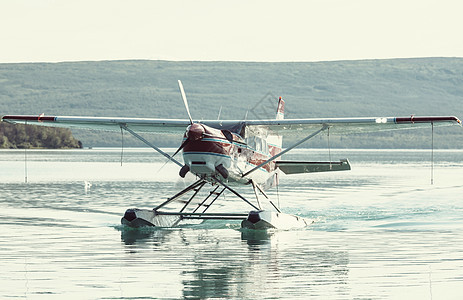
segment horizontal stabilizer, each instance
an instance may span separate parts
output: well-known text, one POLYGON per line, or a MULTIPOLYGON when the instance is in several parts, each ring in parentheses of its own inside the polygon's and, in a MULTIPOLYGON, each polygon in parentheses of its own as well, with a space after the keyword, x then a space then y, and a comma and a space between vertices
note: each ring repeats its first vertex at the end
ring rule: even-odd
POLYGON ((314 162, 292 161, 277 161, 276 165, 280 170, 286 174, 293 174, 308 173, 319 172, 338 171, 342 171, 351 170, 350 164, 347 159, 342 159, 338 162, 314 162))

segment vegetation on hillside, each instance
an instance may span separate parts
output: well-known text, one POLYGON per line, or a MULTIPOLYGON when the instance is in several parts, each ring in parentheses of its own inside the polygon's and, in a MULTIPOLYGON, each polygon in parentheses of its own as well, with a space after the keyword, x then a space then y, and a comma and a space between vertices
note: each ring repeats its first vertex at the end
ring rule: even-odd
MULTIPOLYGON (((422 58, 408 59, 320 62, 265 63, 249 62, 183 62, 161 61, 122 61, 43 63, 0 64, 0 114, 29 114, 103 116, 126 117, 187 118, 177 86, 177 80, 182 79, 188 98, 193 119, 216 119, 220 110, 222 119, 271 118, 277 96, 282 96, 286 101, 286 118, 355 117, 374 116, 455 115, 463 119, 463 58, 422 58)), ((404 135, 400 133, 372 135, 355 137, 339 137, 339 143, 333 137, 332 146, 351 147, 401 147, 424 148, 429 146, 430 134, 425 129, 404 135)), ((115 134, 72 131, 87 146, 120 146, 120 134, 115 134)), ((440 143, 435 143, 441 148, 463 148, 463 129, 455 127, 443 129, 436 133, 443 136, 440 143)), ((179 140, 157 135, 154 139, 160 146, 176 146, 179 140)), ((322 139, 310 141, 306 146, 322 147, 326 143, 322 139)))
POLYGON ((22 149, 27 148, 46 148, 50 149, 69 148, 82 148, 81 142, 75 139, 72 135, 69 129, 45 127, 19 124, 11 124, 4 122, 0 122, 0 148, 10 148, 14 149, 18 148, 22 149))

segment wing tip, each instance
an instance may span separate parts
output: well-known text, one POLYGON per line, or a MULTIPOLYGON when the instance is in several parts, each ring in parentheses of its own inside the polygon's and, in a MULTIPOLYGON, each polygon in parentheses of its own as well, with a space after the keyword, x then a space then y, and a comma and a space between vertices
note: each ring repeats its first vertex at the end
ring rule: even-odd
POLYGON ((455 116, 442 116, 416 117, 413 115, 409 117, 399 117, 395 118, 395 123, 398 124, 405 124, 424 123, 445 122, 453 122, 461 126, 462 124, 461 120, 459 119, 455 116))
POLYGON ((46 116, 42 114, 40 115, 8 115, 2 116, 1 121, 10 122, 24 122, 28 121, 37 122, 54 122, 57 118, 53 116, 46 116))

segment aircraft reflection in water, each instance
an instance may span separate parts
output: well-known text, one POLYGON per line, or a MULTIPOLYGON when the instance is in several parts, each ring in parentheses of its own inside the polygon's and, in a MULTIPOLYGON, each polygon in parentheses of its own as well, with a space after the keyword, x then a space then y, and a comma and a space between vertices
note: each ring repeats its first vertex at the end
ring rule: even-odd
POLYGON ((41 115, 35 116, 3 116, 2 121, 8 122, 61 127, 121 131, 125 130, 178 165, 180 178, 191 172, 198 178, 195 182, 152 209, 128 209, 121 220, 122 224, 133 227, 153 226, 162 227, 172 227, 180 225, 186 220, 206 220, 211 219, 242 220, 241 227, 255 229, 275 228, 280 229, 300 228, 310 225, 314 221, 299 216, 282 213, 279 207, 268 197, 265 190, 279 184, 279 174, 291 174, 350 170, 349 160, 345 159, 335 162, 287 161, 281 160, 282 155, 319 134, 326 131, 330 134, 356 133, 437 126, 461 125, 461 121, 453 116, 415 117, 326 118, 322 119, 284 119, 284 110, 285 102, 280 98, 278 104, 275 119, 263 120, 216 120, 196 121, 192 119, 183 86, 179 79, 178 84, 189 120, 165 119, 50 116, 41 115), (183 142, 173 155, 169 155, 139 134, 145 132, 183 134, 183 142), (234 213, 209 210, 224 192, 231 193, 251 207, 252 211, 234 213), (301 136, 301 140, 282 151, 282 137, 286 134, 301 136), (255 200, 251 201, 233 188, 240 185, 248 185, 253 188, 255 200), (195 199, 199 192, 204 187, 211 188, 204 199, 195 199), (183 154, 183 163, 174 158, 181 150, 183 154), (193 194, 185 203, 179 200, 188 193, 193 194), (262 201, 264 197, 269 206, 265 207, 262 201))
POLYGON ((323 294, 344 296, 349 294, 348 286, 349 262, 348 252, 341 250, 337 251, 326 245, 327 249, 308 248, 300 247, 293 243, 289 246, 284 240, 294 238, 291 231, 270 231, 241 229, 241 242, 226 236, 220 236, 220 232, 209 233, 203 230, 198 237, 196 232, 178 230, 154 229, 145 231, 142 235, 139 230, 122 230, 121 235, 122 239, 128 247, 136 243, 137 247, 129 247, 127 251, 128 255, 136 255, 139 251, 149 253, 153 251, 159 255, 152 257, 153 264, 162 261, 166 272, 173 266, 180 264, 178 269, 171 270, 175 273, 179 272, 182 285, 183 299, 231 298, 253 297, 258 298, 268 298, 291 297, 291 291, 297 296, 301 296, 301 291, 294 287, 302 283, 307 291, 313 292, 323 288, 323 294), (176 259, 164 257, 167 253, 166 245, 182 245, 189 251, 180 251, 177 246, 176 259), (247 249, 242 247, 243 243, 247 245, 247 249))

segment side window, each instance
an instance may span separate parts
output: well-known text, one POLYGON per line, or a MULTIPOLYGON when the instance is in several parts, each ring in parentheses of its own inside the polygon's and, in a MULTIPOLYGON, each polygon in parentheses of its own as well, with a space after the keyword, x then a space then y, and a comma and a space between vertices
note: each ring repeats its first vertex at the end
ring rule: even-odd
POLYGON ((246 140, 245 141, 248 146, 249 147, 253 149, 256 149, 256 144, 255 137, 249 137, 251 138, 246 138, 246 140))
POLYGON ((256 136, 245 139, 246 143, 250 148, 251 148, 257 151, 265 153, 268 153, 268 145, 266 140, 256 136))
POLYGON ((262 141, 262 152, 267 153, 269 152, 267 141, 264 139, 262 141))
POLYGON ((261 151, 261 140, 260 138, 256 136, 254 139, 255 139, 255 147, 256 151, 261 151))

